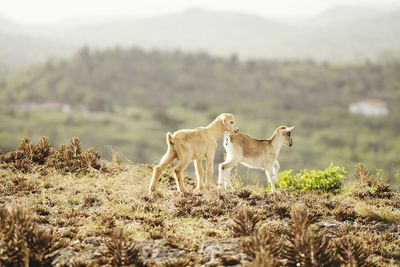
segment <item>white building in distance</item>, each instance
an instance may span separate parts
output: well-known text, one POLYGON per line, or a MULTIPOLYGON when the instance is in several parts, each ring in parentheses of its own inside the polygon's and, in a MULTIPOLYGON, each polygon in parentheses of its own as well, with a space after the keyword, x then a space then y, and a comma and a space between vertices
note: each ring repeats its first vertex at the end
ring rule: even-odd
POLYGON ((387 107, 386 102, 380 99, 370 98, 354 103, 352 103, 349 107, 349 112, 352 114, 358 114, 363 115, 368 117, 387 116, 389 112, 387 107))

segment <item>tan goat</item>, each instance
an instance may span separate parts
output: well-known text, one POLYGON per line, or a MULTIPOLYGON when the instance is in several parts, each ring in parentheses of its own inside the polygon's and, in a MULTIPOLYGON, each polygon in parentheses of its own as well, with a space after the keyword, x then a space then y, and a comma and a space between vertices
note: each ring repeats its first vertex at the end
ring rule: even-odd
POLYGON ((183 179, 182 174, 192 160, 194 161, 195 165, 197 180, 197 190, 201 190, 203 187, 203 177, 204 173, 202 164, 202 160, 206 160, 206 177, 205 182, 206 186, 212 185, 214 155, 217 147, 217 141, 225 132, 234 133, 239 132, 238 128, 235 124, 235 120, 233 115, 228 113, 223 113, 207 126, 193 129, 185 129, 177 131, 173 134, 168 132, 166 135, 166 139, 168 147, 167 151, 161 159, 159 164, 154 167, 149 189, 150 193, 154 192, 157 186, 159 177, 166 167, 177 158, 178 162, 174 169, 174 174, 177 186, 177 190, 181 192, 186 192, 185 188, 183 184, 183 179))
POLYGON ((231 169, 240 163, 250 168, 261 169, 265 171, 273 192, 277 192, 274 182, 277 178, 279 167, 279 162, 277 161, 282 145, 292 146, 293 142, 291 136, 291 132, 294 127, 280 126, 275 131, 271 138, 267 140, 258 140, 254 139, 248 135, 243 133, 226 134, 224 138, 224 145, 227 155, 225 162, 219 164, 219 168, 218 187, 221 188, 222 186, 226 189, 228 186, 232 187, 229 176, 231 169))

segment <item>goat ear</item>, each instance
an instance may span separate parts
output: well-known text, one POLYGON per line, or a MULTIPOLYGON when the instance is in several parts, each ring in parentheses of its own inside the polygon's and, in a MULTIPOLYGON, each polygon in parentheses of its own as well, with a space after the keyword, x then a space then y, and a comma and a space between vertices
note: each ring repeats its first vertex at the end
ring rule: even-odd
POLYGON ((289 132, 293 130, 295 126, 290 127, 286 128, 286 131, 289 132))
POLYGON ((225 114, 221 114, 220 116, 219 114, 219 117, 223 124, 225 125, 228 123, 226 122, 227 116, 225 114))

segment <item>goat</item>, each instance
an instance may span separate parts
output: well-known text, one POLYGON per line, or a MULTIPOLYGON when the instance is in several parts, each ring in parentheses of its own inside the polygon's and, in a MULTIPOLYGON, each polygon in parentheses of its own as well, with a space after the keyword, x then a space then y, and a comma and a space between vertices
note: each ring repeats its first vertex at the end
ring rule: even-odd
POLYGON ((183 182, 182 173, 193 159, 195 165, 197 184, 196 189, 199 191, 203 189, 203 177, 204 173, 203 169, 202 160, 206 160, 206 176, 205 183, 208 188, 212 185, 213 169, 213 164, 215 153, 217 146, 217 141, 225 132, 236 133, 240 130, 235 124, 235 119, 233 115, 228 113, 221 114, 213 121, 208 126, 191 129, 184 129, 176 131, 172 134, 168 132, 166 135, 166 139, 168 147, 167 151, 161 159, 159 164, 154 167, 149 189, 150 194, 156 191, 159 177, 166 167, 177 158, 178 162, 174 169, 174 175, 178 192, 186 192, 183 182))
POLYGON ((277 192, 274 182, 278 177, 278 171, 280 167, 279 163, 277 159, 283 143, 289 147, 293 145, 293 141, 291 137, 291 132, 294 127, 280 126, 275 131, 271 138, 267 140, 257 140, 244 133, 229 133, 225 135, 223 144, 227 154, 227 158, 223 163, 219 164, 218 188, 224 187, 226 189, 228 186, 232 188, 229 176, 231 169, 240 163, 250 168, 260 169, 264 170, 271 186, 273 192, 277 192))

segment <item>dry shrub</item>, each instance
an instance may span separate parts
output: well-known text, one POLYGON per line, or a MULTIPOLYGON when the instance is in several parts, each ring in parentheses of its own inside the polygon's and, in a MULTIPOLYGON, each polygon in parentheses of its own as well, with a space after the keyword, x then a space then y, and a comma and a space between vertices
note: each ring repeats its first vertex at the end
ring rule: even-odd
POLYGON ((131 206, 132 211, 137 212, 152 212, 156 210, 158 208, 152 203, 140 201, 136 201, 134 200, 132 205, 131 206))
POLYGON ((390 198, 393 196, 393 192, 390 189, 390 185, 383 182, 378 182, 375 178, 371 176, 367 168, 363 163, 356 164, 356 169, 354 175, 358 184, 353 190, 353 195, 362 199, 367 198, 390 198))
POLYGON ((347 266, 358 266, 362 267, 373 266, 372 263, 367 261, 370 254, 367 248, 363 242, 357 237, 350 235, 340 238, 336 240, 335 239, 336 254, 341 264, 347 266))
POLYGON ((0 163, 3 168, 8 168, 12 170, 18 170, 24 173, 32 171, 36 165, 44 165, 47 159, 51 154, 54 151, 46 137, 42 137, 37 144, 32 144, 29 138, 24 138, 16 150, 0 155, 0 163))
POLYGON ((253 259, 249 266, 278 266, 283 264, 281 259, 281 255, 283 244, 270 230, 269 232, 268 226, 264 225, 259 227, 250 240, 243 241, 243 248, 246 253, 253 259))
POLYGON ((81 207, 86 208, 97 206, 100 206, 102 204, 102 200, 100 199, 95 195, 88 195, 84 197, 83 206, 81 207))
POLYGON ((331 213, 335 218, 336 220, 341 221, 354 221, 357 216, 357 214, 354 208, 355 207, 343 205, 341 206, 339 206, 332 210, 331 213))
POLYGON ((0 266, 51 266, 60 249, 66 246, 65 242, 61 239, 59 235, 50 230, 43 230, 38 227, 27 213, 20 208, 17 208, 9 212, 4 207, 0 211, 0 266))
POLYGON ((158 227, 154 227, 149 230, 148 229, 149 235, 149 237, 152 239, 162 239, 165 235, 166 233, 164 228, 162 227, 156 226, 158 227))
POLYGON ((315 192, 311 191, 301 197, 302 201, 306 205, 309 216, 311 218, 312 222, 313 223, 317 222, 319 219, 323 217, 326 212, 326 207, 334 205, 331 201, 327 199, 327 193, 319 192, 315 192))
POLYGON ((28 138, 24 138, 21 142, 17 150, 0 155, 0 159, 1 167, 5 169, 6 168, 13 170, 18 170, 24 173, 27 173, 31 171, 33 166, 33 159, 34 147, 31 142, 28 138))
POLYGON ((329 241, 313 229, 312 225, 312 218, 304 204, 298 204, 292 209, 291 214, 292 223, 289 227, 288 232, 288 243, 283 247, 282 254, 288 260, 287 264, 291 266, 331 266, 335 263, 333 258, 334 252, 329 246, 329 241))
POLYGON ((350 234, 355 232, 356 231, 360 231, 360 229, 355 226, 355 225, 348 222, 344 222, 346 223, 341 224, 337 230, 332 234, 337 237, 342 237, 350 234))
POLYGON ((181 196, 177 197, 174 204, 176 208, 175 216, 186 216, 195 215, 194 208, 198 207, 202 207, 206 205, 206 203, 205 199, 201 196, 194 195, 188 194, 189 195, 181 196))
POLYGON ((89 149, 83 152, 81 151, 80 142, 79 138, 73 137, 69 145, 61 145, 59 149, 55 150, 49 157, 46 162, 46 167, 53 168, 62 173, 86 171, 91 168, 99 170, 101 166, 98 162, 100 156, 93 148, 89 148, 89 149))
POLYGON ((255 231, 256 227, 262 219, 262 218, 254 209, 248 208, 240 208, 236 213, 233 219, 233 224, 231 225, 231 229, 233 233, 234 237, 247 236, 251 235, 255 231))
POLYGON ((46 230, 36 229, 28 236, 27 241, 30 252, 29 258, 30 266, 51 266, 51 263, 58 254, 52 253, 65 246, 64 242, 60 240, 60 236, 51 230, 46 230))
POLYGON ((367 168, 363 163, 360 163, 356 165, 355 175, 354 173, 355 178, 360 182, 360 183, 369 187, 372 187, 376 185, 376 181, 371 177, 367 168))
POLYGON ((0 167, 4 169, 10 169, 14 171, 19 171, 25 173, 31 172, 36 170, 45 173, 49 169, 54 169, 62 173, 77 172, 85 172, 91 169, 100 170, 102 166, 99 162, 100 156, 92 147, 83 152, 81 149, 80 140, 76 137, 72 138, 69 145, 62 145, 57 149, 51 146, 47 138, 46 137, 42 137, 37 144, 32 144, 28 138, 24 138, 21 142, 17 150, 0 155, 0 167))
MULTIPOLYGON (((235 208, 236 208, 238 204, 238 200, 228 195, 224 192, 213 191, 209 191, 201 196, 190 196, 193 200, 191 203, 191 210, 187 212, 192 216, 202 217, 203 218, 208 219, 226 215, 230 215, 235 208)), ((185 208, 189 208, 188 206, 185 208)))
POLYGON ((272 216, 282 219, 289 218, 290 216, 290 210, 291 204, 283 202, 284 203, 278 202, 276 203, 274 203, 267 206, 266 207, 270 214, 268 215, 272 216))
POLYGON ((261 267, 259 266, 266 267, 270 267, 283 266, 281 262, 276 258, 271 255, 269 250, 266 251, 258 252, 257 252, 254 258, 251 262, 246 265, 246 267, 261 267))
POLYGON ((337 266, 337 262, 334 256, 335 252, 334 248, 330 245, 329 241, 320 233, 315 230, 312 224, 312 217, 309 213, 305 204, 301 204, 294 206, 291 212, 291 218, 292 222, 289 226, 286 232, 286 237, 281 241, 278 236, 267 229, 268 226, 264 226, 258 230, 256 232, 248 243, 244 242, 244 249, 248 255, 252 258, 252 262, 249 266, 337 266))
POLYGON ((349 223, 343 223, 336 231, 329 230, 325 233, 333 238, 331 242, 335 249, 338 262, 346 266, 385 266, 382 261, 382 257, 389 259, 400 259, 400 236, 395 231, 394 233, 386 232, 377 233, 362 225, 349 223), (380 262, 376 263, 372 258, 376 257, 380 258, 380 262))
POLYGON ((49 155, 52 153, 53 149, 50 144, 50 143, 46 137, 42 137, 37 144, 34 145, 34 151, 32 157, 32 161, 37 164, 40 165, 46 164, 45 163, 49 155))
POLYGON ((242 199, 248 199, 251 195, 251 191, 245 188, 240 189, 237 193, 237 196, 242 199))
POLYGON ((28 180, 24 175, 20 174, 16 175, 0 177, 0 182, 2 185, 0 188, 0 195, 7 196, 21 196, 33 194, 37 193, 39 190, 39 185, 32 180, 28 180))
POLYGON ((365 242, 368 246, 369 251, 381 256, 389 258, 395 258, 400 259, 400 236, 396 233, 382 233, 378 234, 373 232, 369 232, 367 233, 363 232, 362 236, 365 242))
MULTIPOLYGON (((165 224, 165 218, 159 216, 151 217, 144 216, 142 217, 138 216, 137 215, 136 220, 140 222, 143 227, 144 230, 152 235, 154 235, 155 237, 159 234, 157 232, 161 233, 166 231, 165 224)), ((158 238, 153 238, 156 239, 158 238)))
POLYGON ((124 266, 128 265, 139 266, 143 266, 143 261, 139 257, 139 250, 135 241, 130 237, 126 235, 122 229, 120 229, 115 231, 109 239, 105 241, 105 246, 106 244, 107 250, 104 256, 108 257, 110 262, 113 266, 124 266))

